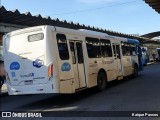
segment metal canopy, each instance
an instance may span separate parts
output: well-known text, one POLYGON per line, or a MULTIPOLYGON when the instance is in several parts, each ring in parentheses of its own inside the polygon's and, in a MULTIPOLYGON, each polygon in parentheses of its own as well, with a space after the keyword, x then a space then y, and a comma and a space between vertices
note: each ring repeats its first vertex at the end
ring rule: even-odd
POLYGON ((156 37, 160 36, 160 31, 156 32, 150 33, 140 36, 142 37, 145 37, 151 39, 155 37, 156 37))
POLYGON ((148 5, 154 9, 156 9, 154 10, 160 14, 160 0, 145 0, 145 3, 149 4, 148 5))
POLYGON ((154 44, 160 43, 160 42, 156 41, 151 41, 150 39, 133 35, 127 34, 122 33, 113 31, 100 28, 92 26, 88 26, 83 24, 77 23, 69 22, 65 20, 62 21, 57 18, 52 20, 50 16, 44 17, 43 17, 39 14, 35 16, 34 16, 29 12, 24 13, 20 13, 17 9, 12 11, 7 11, 4 6, 1 6, 0 9, 0 22, 5 23, 15 24, 20 25, 27 26, 32 27, 30 26, 46 25, 50 25, 62 27, 74 29, 83 29, 92 30, 94 31, 106 33, 110 35, 122 37, 134 39, 138 39, 141 43, 156 43, 154 44))

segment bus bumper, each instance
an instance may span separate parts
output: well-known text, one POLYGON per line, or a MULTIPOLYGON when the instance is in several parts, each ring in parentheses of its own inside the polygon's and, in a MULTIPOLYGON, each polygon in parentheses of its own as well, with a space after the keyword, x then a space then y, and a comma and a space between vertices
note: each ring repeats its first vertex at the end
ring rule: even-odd
POLYGON ((53 93, 57 93, 54 89, 54 88, 53 84, 44 84, 32 85, 18 86, 12 86, 9 84, 7 84, 8 94, 11 95, 18 95, 33 94, 38 94, 53 93))

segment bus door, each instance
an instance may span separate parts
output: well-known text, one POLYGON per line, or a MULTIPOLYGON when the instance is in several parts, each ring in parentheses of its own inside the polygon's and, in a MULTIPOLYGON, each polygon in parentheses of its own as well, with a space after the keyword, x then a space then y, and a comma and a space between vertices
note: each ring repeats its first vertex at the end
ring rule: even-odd
POLYGON ((84 60, 83 51, 82 42, 80 41, 70 41, 69 44, 70 44, 70 48, 72 57, 72 64, 74 76, 75 84, 75 89, 77 89, 81 88, 86 87, 85 71, 84 64, 84 60))
POLYGON ((115 44, 114 42, 113 47, 114 57, 114 61, 116 69, 117 77, 119 77, 123 75, 122 68, 121 56, 120 49, 120 44, 115 44))

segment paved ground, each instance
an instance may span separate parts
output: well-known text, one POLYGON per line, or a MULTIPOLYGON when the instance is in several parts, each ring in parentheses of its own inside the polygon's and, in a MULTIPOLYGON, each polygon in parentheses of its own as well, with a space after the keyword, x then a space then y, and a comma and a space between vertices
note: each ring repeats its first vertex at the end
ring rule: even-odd
MULTIPOLYGON (((2 97, 0 100, 0 105, 1 111, 65 111, 79 111, 83 113, 86 111, 160 111, 160 64, 152 64, 154 65, 149 65, 145 67, 145 70, 140 73, 139 77, 134 79, 128 78, 122 81, 117 81, 111 82, 106 90, 102 92, 97 92, 95 88, 87 90, 71 95, 38 95, 16 96, 10 96, 2 97)), ((99 118, 93 117, 95 118, 86 117, 85 119, 100 119, 113 120, 111 119, 117 120, 115 119, 127 120, 138 119, 132 117, 126 118, 128 117, 120 118, 119 117, 113 118, 114 117, 108 118, 99 118)), ((139 118, 145 120, 150 120, 154 119, 156 120, 160 119, 160 117, 148 118, 144 117, 146 118, 139 118)), ((52 119, 65 119, 62 117, 58 118, 42 118, 42 120, 47 119, 45 120, 52 119)), ((89 113, 89 112, 85 114, 91 114, 98 115, 99 113, 100 112, 95 112, 89 113)), ((82 119, 82 117, 78 118, 74 117, 75 118, 71 118, 67 117, 66 119, 82 119)), ((52 115, 48 113, 47 113, 46 115, 52 115)), ((67 114, 63 113, 62 116, 67 114)), ((14 119, 17 120, 17 118, 14 119)), ((36 118, 31 118, 34 119, 36 118)))

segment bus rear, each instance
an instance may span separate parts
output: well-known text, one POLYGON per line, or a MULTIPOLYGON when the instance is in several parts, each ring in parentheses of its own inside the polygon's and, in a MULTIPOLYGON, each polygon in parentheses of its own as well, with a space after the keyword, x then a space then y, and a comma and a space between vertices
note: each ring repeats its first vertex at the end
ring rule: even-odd
POLYGON ((36 27, 19 30, 9 33, 3 37, 4 53, 4 61, 5 67, 7 74, 7 86, 9 95, 31 94, 49 93, 53 93, 53 81, 51 82, 50 80, 52 75, 51 74, 53 71, 53 65, 50 61, 50 64, 46 59, 46 41, 47 37, 46 32, 46 27, 44 26, 39 26, 41 27, 36 27))

